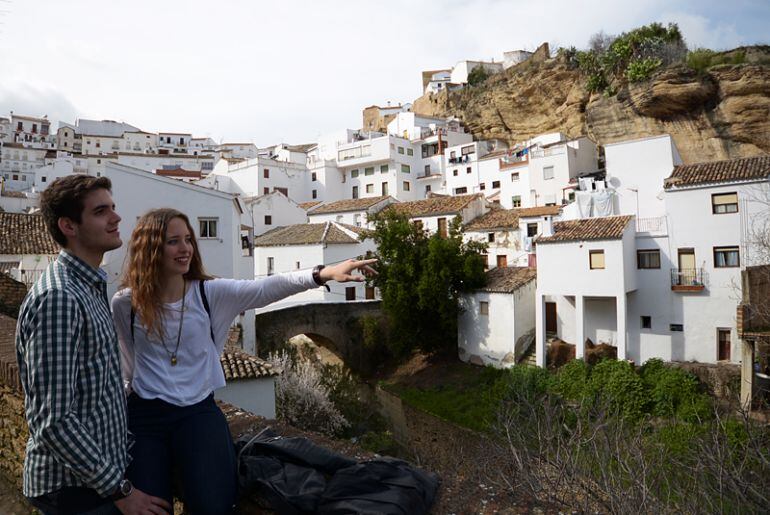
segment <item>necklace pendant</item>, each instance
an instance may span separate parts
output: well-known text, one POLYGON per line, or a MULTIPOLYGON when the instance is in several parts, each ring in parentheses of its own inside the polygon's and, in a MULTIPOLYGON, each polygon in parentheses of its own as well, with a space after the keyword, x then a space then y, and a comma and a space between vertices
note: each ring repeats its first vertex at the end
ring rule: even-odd
POLYGON ((172 355, 170 359, 170 362, 172 366, 176 366, 177 364, 177 357, 174 355, 172 355))

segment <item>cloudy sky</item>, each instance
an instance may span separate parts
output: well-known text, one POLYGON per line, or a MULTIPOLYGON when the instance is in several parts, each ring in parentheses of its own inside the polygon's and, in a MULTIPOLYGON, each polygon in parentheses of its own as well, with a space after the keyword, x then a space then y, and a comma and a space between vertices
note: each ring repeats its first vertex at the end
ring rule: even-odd
POLYGON ((183 131, 224 141, 249 141, 261 146, 281 142, 302 143, 314 140, 318 134, 338 129, 361 127, 361 108, 374 104, 409 102, 421 94, 421 70, 450 67, 460 59, 501 59, 503 50, 534 49, 545 40, 555 46, 585 47, 590 36, 600 30, 613 35, 653 21, 678 23, 690 47, 725 49, 745 44, 770 43, 770 3, 766 0, 699 1, 645 0, 626 2, 558 0, 521 1, 517 0, 290 0, 274 1, 236 0, 182 0, 111 2, 100 0, 0 0, 0 116, 10 111, 68 121, 79 117, 126 121, 149 131, 183 131))

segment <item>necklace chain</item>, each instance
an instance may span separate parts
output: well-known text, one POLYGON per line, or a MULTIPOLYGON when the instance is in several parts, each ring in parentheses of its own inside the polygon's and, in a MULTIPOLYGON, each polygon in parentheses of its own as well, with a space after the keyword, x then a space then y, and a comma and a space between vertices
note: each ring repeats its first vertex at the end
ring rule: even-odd
POLYGON ((180 311, 180 317, 175 349, 172 353, 166 345, 164 335, 165 331, 161 329, 160 333, 161 343, 164 349, 169 356, 171 366, 177 366, 177 355, 180 344, 182 328, 185 310, 185 302, 187 282, 185 280, 184 282, 182 300, 182 305, 180 311))

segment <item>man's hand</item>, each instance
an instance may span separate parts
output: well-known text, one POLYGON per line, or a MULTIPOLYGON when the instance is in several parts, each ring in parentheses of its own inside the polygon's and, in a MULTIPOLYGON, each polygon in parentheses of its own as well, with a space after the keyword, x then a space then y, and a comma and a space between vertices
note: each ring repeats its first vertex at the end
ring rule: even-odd
POLYGON ((370 266, 378 260, 376 259, 357 260, 351 259, 347 260, 332 266, 328 266, 324 268, 319 272, 319 276, 322 281, 326 282, 331 280, 341 282, 363 282, 366 276, 376 275, 378 273, 370 266), (352 275, 357 270, 365 275, 352 275))
POLYGON ((146 494, 138 489, 134 488, 132 492, 126 497, 114 503, 123 515, 146 515, 150 514, 159 515, 168 515, 173 513, 173 508, 166 500, 146 494))

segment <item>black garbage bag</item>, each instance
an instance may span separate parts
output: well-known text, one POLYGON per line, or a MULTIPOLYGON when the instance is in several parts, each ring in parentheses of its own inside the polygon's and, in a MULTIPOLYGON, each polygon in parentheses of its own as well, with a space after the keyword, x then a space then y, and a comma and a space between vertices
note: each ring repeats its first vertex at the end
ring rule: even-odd
POLYGON ((347 513, 396 514, 416 514, 427 513, 434 500, 439 481, 437 475, 418 470, 402 460, 383 458, 360 463, 317 445, 305 438, 284 438, 268 428, 254 437, 245 437, 237 440, 239 483, 243 491, 255 491, 264 498, 277 513, 289 515, 310 513, 339 514, 347 513))

